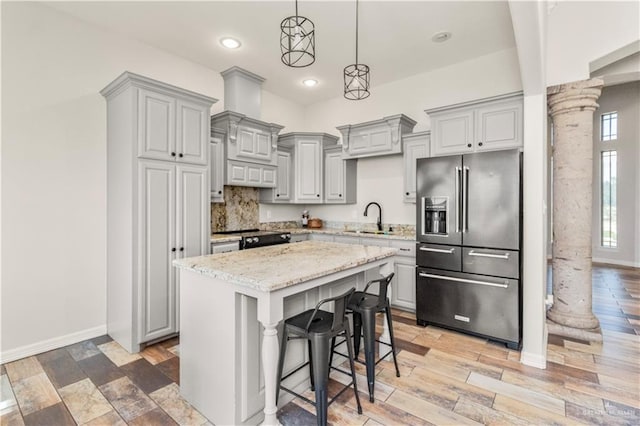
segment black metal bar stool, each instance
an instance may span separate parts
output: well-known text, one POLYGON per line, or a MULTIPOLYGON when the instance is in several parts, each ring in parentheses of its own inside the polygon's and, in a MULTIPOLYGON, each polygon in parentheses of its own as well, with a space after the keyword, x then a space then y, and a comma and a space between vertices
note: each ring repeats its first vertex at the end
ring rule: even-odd
POLYGON ((388 287, 394 275, 392 273, 385 277, 368 282, 364 290, 355 292, 351 297, 347 305, 348 313, 353 313, 355 357, 357 361, 360 345, 361 329, 363 333, 366 370, 370 402, 374 402, 375 366, 391 353, 395 364, 396 376, 400 378, 400 374, 397 361, 390 306, 387 294, 388 287), (376 313, 384 313, 387 319, 391 344, 375 339, 376 313), (375 361, 375 342, 381 343, 390 347, 391 351, 381 356, 375 361), (375 283, 379 284, 378 295, 367 293, 368 288, 375 283))
POLYGON ((320 301, 313 310, 309 310, 285 320, 279 360, 276 399, 281 389, 290 393, 316 406, 317 424, 323 426, 327 424, 327 407, 348 388, 353 385, 357 404, 358 414, 362 413, 356 382, 353 349, 350 334, 350 326, 346 314, 346 305, 356 290, 352 287, 350 290, 340 295, 320 301), (293 339, 304 339, 308 340, 309 361, 282 377, 287 342, 293 339), (315 392, 315 402, 283 386, 280 382, 306 366, 310 366, 311 387, 315 392), (348 357, 351 373, 330 365, 331 356, 335 342, 337 336, 344 336, 347 341, 348 357), (327 388, 328 386, 329 372, 331 368, 350 376, 352 380, 335 396, 328 402, 327 388), (321 305, 334 301, 334 314, 320 309, 321 305))

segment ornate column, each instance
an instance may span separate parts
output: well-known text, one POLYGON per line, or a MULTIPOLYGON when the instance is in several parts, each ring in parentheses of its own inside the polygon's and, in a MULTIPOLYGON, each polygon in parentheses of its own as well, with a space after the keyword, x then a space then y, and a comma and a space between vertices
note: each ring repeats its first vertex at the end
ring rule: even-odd
POLYGON ((593 112, 599 106, 596 102, 601 93, 603 81, 598 78, 549 87, 547 93, 548 110, 553 119, 553 134, 554 138, 553 157, 553 305, 547 313, 549 333, 595 341, 602 341, 598 320, 592 312, 592 264, 593 134, 593 112))

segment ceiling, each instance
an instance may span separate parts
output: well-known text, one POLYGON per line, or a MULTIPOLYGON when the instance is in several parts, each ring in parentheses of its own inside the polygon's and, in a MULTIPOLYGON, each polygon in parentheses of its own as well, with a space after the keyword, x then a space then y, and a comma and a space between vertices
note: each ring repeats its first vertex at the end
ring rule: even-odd
MULTIPOLYGON (((218 71, 237 65, 265 78, 264 89, 303 105, 342 96, 342 69, 355 61, 355 1, 299 1, 299 14, 313 20, 316 32, 316 62, 307 68, 289 68, 280 61, 280 22, 284 18, 295 14, 295 1, 236 1, 184 2, 46 2, 49 6, 107 30, 116 32, 218 71), (233 36, 242 42, 241 48, 233 51, 224 48, 218 43, 222 36, 233 36), (306 78, 314 78, 320 82, 315 88, 304 87, 301 82, 306 78)), ((375 94, 375 86, 515 46, 509 9, 507 1, 490 2, 472 1, 385 1, 361 0, 360 7, 359 62, 370 65, 372 93, 375 94), (432 43, 431 37, 440 30, 453 33, 452 39, 442 43, 432 43)))

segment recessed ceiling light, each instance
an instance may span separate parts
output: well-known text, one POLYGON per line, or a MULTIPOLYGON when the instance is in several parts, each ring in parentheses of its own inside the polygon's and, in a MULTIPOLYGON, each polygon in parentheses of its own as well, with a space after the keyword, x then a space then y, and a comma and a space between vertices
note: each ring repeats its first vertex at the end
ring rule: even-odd
POLYGON ((229 37, 225 37, 220 40, 220 43, 225 47, 229 49, 236 49, 240 47, 241 45, 240 41, 234 38, 229 37))
POLYGON ((443 31, 444 32, 439 32, 433 35, 432 37, 432 41, 438 43, 440 43, 449 40, 452 36, 451 32, 447 32, 443 31))
POLYGON ((318 83, 318 81, 314 79, 306 79, 302 82, 305 86, 309 87, 313 87, 317 85, 318 83))

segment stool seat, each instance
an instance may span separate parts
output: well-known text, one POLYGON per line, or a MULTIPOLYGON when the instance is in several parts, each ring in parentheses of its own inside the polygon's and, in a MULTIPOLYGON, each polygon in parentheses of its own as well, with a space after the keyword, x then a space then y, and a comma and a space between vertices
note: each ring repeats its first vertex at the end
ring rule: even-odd
POLYGON ((292 331, 298 332, 297 334, 313 333, 316 334, 328 334, 332 332, 332 328, 334 313, 321 310, 316 311, 312 310, 308 310, 287 319, 286 322, 286 326, 292 331), (305 328, 312 316, 314 316, 307 331, 305 328))

